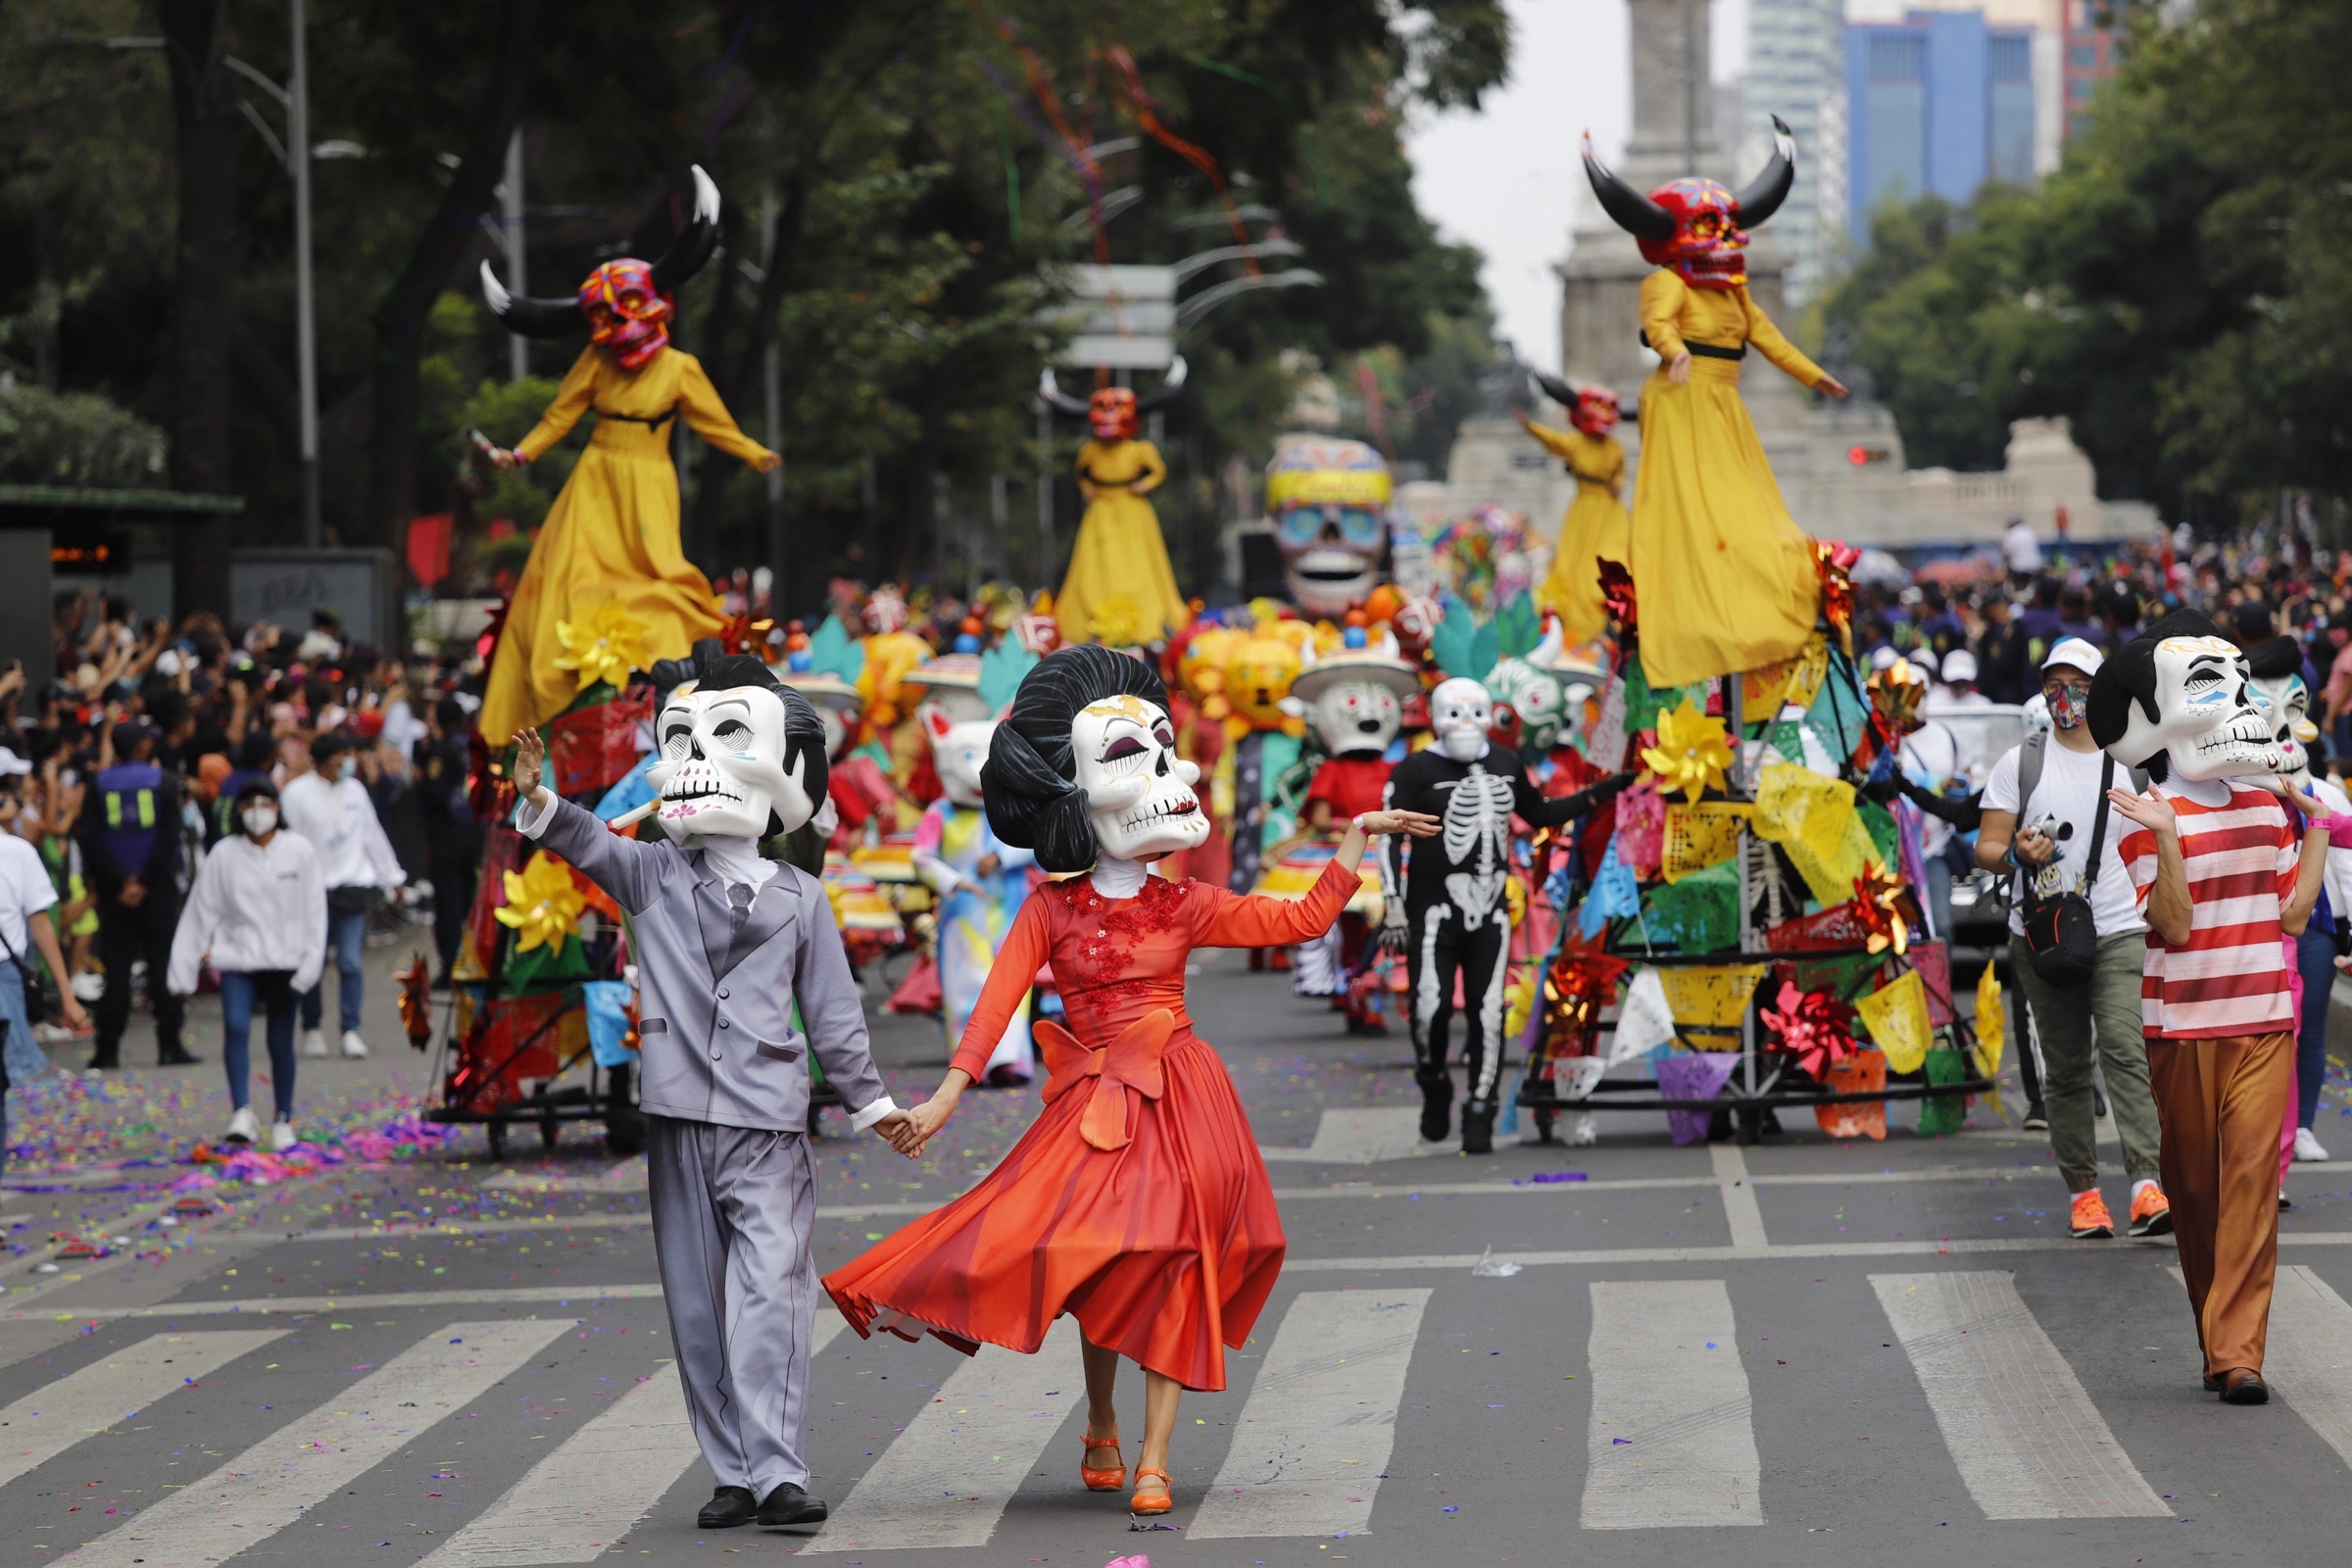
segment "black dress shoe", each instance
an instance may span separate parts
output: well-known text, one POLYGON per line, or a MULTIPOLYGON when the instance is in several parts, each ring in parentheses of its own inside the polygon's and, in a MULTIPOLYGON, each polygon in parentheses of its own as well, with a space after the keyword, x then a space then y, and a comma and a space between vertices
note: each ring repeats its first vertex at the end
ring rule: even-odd
POLYGON ((828 1506, 823 1500, 810 1497, 799 1484, 783 1483, 772 1491, 758 1508, 758 1522, 763 1529, 822 1523, 828 1516, 828 1506))
POLYGON ((198 1064, 199 1058, 182 1047, 175 1045, 166 1049, 159 1051, 158 1065, 162 1067, 172 1067, 198 1064))
POLYGON ((1462 1152, 1467 1155, 1484 1155, 1493 1153, 1493 1136, 1496 1113, 1494 1107, 1474 1102, 1465 1105, 1462 1117, 1462 1152))
POLYGON ((721 1486, 715 1489, 711 1499, 700 1511, 697 1518, 698 1529, 720 1529, 737 1527, 750 1523, 760 1512, 755 1494, 747 1488, 732 1486, 721 1486))

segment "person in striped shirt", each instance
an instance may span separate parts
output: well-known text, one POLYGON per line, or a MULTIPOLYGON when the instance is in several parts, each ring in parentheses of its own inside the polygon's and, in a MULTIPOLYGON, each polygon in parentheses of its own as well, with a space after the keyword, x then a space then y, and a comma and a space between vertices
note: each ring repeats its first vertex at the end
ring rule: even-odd
POLYGON ((2276 778, 2291 760, 2253 699, 2246 657, 2203 613, 2185 609, 2167 616, 2109 660, 2093 680, 2088 707, 2093 737, 2119 761, 2147 771, 2149 791, 2112 790, 2112 806, 2133 825, 2118 848, 2144 908, 2149 929, 2140 1006, 2160 1127, 2162 1182, 2172 1200, 2180 1259, 2204 1350, 2204 1386, 2230 1403, 2257 1404, 2269 1399, 2262 1367, 2277 1253, 2276 1152, 2288 1095, 2294 1014, 2282 943, 2303 931, 2319 896, 2328 844, 2327 829, 2302 823, 2276 778))

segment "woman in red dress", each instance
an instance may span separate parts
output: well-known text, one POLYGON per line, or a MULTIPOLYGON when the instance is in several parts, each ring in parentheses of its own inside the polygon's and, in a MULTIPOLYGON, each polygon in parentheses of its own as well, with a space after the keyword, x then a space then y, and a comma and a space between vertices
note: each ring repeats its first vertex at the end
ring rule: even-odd
POLYGON ((1082 1330, 1090 1413, 1080 1475, 1092 1491, 1118 1491, 1126 1480, 1112 1401, 1122 1355, 1146 1369, 1146 1424, 1131 1508, 1144 1515, 1171 1508, 1167 1454, 1182 1390, 1222 1391, 1225 1348, 1244 1345, 1278 1276, 1286 1245, 1267 1174, 1235 1087, 1213 1049, 1193 1033, 1183 998, 1186 963, 1194 948, 1285 946, 1323 934, 1355 891, 1367 833, 1435 833, 1436 817, 1390 810, 1359 815, 1319 882, 1298 903, 1235 895, 1219 886, 1151 877, 1146 863, 1200 843, 1207 828, 1192 787, 1199 770, 1177 757, 1160 678, 1145 663, 1091 644, 1053 653, 1025 678, 982 772, 991 828, 1007 843, 1033 849, 1046 870, 1093 873, 1043 886, 1021 906, 937 1095, 912 1110, 893 1143, 917 1155, 978 1075, 1040 964, 1051 960, 1070 1028, 1041 1023, 1036 1034, 1049 1075, 1040 1119, 971 1192, 895 1234, 823 1282, 860 1336, 879 1326, 912 1340, 927 1332, 970 1354, 983 1343, 1034 1353, 1055 1317, 1075 1315, 1082 1330))

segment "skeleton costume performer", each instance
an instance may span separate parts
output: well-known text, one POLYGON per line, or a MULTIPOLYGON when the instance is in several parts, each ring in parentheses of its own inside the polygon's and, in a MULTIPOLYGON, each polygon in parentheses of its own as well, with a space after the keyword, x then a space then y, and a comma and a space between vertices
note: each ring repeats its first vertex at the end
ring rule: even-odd
POLYGON ((819 879, 758 854, 760 840, 806 824, 826 793, 823 730, 814 708, 752 658, 726 655, 714 640, 654 673, 675 681, 657 719, 660 760, 650 774, 667 840, 650 843, 613 833, 591 813, 526 782, 516 827, 588 876, 629 914, 640 987, 641 1102, 648 1115, 650 1195, 658 1260, 692 1428, 719 1486, 702 1525, 785 1524, 822 1520, 825 1505, 806 1495, 805 1419, 816 1287, 809 1234, 815 1215, 815 1171, 807 1137, 812 1052, 859 1130, 897 1114, 871 1058, 859 995, 819 879))
MULTIPOLYGON (((951 1048, 962 1037, 978 1004, 1000 949, 1028 894, 1033 853, 998 838, 983 811, 981 776, 997 726, 995 719, 954 720, 943 709, 926 704, 918 713, 929 735, 943 794, 928 807, 916 830, 912 856, 917 872, 942 900, 937 917, 937 956, 944 1015, 951 1048)), ((1036 1073, 1027 994, 1023 994, 984 1064, 983 1081, 1000 1086, 1026 1084, 1036 1073)))
POLYGON ((1102 642, 1140 645, 1162 641, 1190 621, 1189 607, 1178 589, 1155 511, 1147 497, 1166 478, 1166 466, 1154 444, 1141 437, 1141 417, 1174 400, 1185 379, 1185 363, 1179 356, 1159 388, 1142 396, 1125 387, 1102 387, 1084 403, 1061 392, 1050 368, 1041 377, 1040 396, 1058 413, 1087 420, 1093 437, 1081 447, 1075 466, 1088 504, 1054 611, 1063 643, 1102 642))
POLYGON ((1489 740, 1494 702, 1476 681, 1454 678, 1442 683, 1430 696, 1431 724, 1438 743, 1409 757, 1391 773, 1386 802, 1391 808, 1436 813, 1444 824, 1438 836, 1417 842, 1399 863, 1399 845, 1383 840, 1382 863, 1389 940, 1402 943, 1407 956, 1416 1076, 1424 1097, 1420 1135, 1432 1143, 1448 1136, 1453 1091, 1446 1065, 1456 977, 1469 1006, 1464 1050, 1470 1087, 1463 1116, 1463 1149, 1470 1153, 1490 1152, 1501 1060, 1505 954, 1510 928, 1505 897, 1513 815, 1539 827, 1559 826, 1609 801, 1631 783, 1632 774, 1618 774, 1572 795, 1547 800, 1537 791, 1517 754, 1489 740))
POLYGON ((1763 172, 1737 195, 1709 179, 1678 178, 1644 197, 1600 165, 1586 138, 1583 159, 1599 203, 1659 269, 1643 280, 1639 295, 1642 340, 1662 361, 1641 393, 1642 451, 1631 521, 1631 573, 1642 594, 1641 654, 1644 675, 1653 688, 1682 685, 1793 657, 1817 624, 1818 581, 1813 546, 1790 517, 1739 391, 1740 364, 1751 346, 1799 382, 1842 397, 1844 389, 1788 341, 1746 292, 1745 230, 1776 213, 1793 183, 1794 141, 1776 118, 1776 147, 1763 172), (1682 380, 1673 370, 1689 355, 1682 380))
POLYGON ((709 259, 717 239, 718 192, 698 167, 694 215, 671 251, 651 265, 628 257, 604 264, 582 284, 576 301, 512 297, 483 263, 482 285, 489 307, 512 332, 530 337, 567 336, 587 327, 591 336, 537 426, 514 447, 514 460, 528 464, 564 438, 585 413, 599 416, 587 447, 547 515, 512 601, 491 668, 479 723, 486 742, 499 748, 519 728, 545 723, 571 704, 580 683, 555 662, 564 652, 558 623, 581 621, 609 602, 625 606, 651 659, 682 659, 697 639, 715 636, 723 624, 710 582, 681 553, 679 488, 670 454, 671 420, 680 416, 712 447, 765 470, 779 460, 738 428, 698 360, 667 343, 675 291, 709 259))
POLYGON ((1597 563, 1604 560, 1625 564, 1630 560, 1630 520, 1620 498, 1626 462, 1625 450, 1611 433, 1622 417, 1616 392, 1594 384, 1577 388, 1538 371, 1536 378, 1547 395, 1570 411, 1571 429, 1559 431, 1520 417, 1527 432, 1565 467, 1576 482, 1576 495, 1563 518, 1548 572, 1537 595, 1538 606, 1557 613, 1568 637, 1580 644, 1599 637, 1608 630, 1608 617, 1599 585, 1597 563))

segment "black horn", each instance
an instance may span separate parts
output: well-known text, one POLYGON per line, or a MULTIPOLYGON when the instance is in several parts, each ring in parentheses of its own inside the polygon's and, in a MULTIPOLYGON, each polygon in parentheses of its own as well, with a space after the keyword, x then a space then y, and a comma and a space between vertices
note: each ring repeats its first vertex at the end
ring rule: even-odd
POLYGON ((1795 145, 1789 127, 1776 115, 1771 118, 1774 129, 1774 148, 1764 168, 1734 198, 1740 223, 1747 228, 1759 225, 1771 218, 1783 204, 1793 185, 1795 145))
POLYGON ((1173 402, 1181 392, 1187 376, 1187 363, 1181 355, 1174 355, 1161 384, 1151 392, 1137 395, 1138 414, 1147 414, 1164 407, 1173 402))
POLYGON ((1583 138, 1582 155, 1589 180, 1603 210, 1616 223, 1638 239, 1660 244, 1672 238, 1676 228, 1675 218, 1666 209, 1635 189, 1606 168, 1594 154, 1589 130, 1583 138))
POLYGON ((1529 374, 1544 395, 1564 408, 1573 411, 1577 404, 1579 395, 1576 389, 1561 379, 1539 369, 1530 368, 1529 374))
POLYGON ((1054 412, 1067 417, 1082 418, 1088 415, 1090 406, 1086 400, 1075 398, 1061 391, 1051 367, 1042 369, 1037 394, 1054 412))
POLYGON ((514 334, 533 338, 553 338, 584 330, 588 325, 574 299, 541 299, 513 296, 498 279, 486 259, 479 267, 483 299, 494 316, 514 334))
POLYGON ((658 293, 670 295, 699 271, 708 261, 718 243, 719 190, 699 164, 691 169, 695 192, 694 206, 686 225, 668 251, 651 267, 653 284, 658 293))

